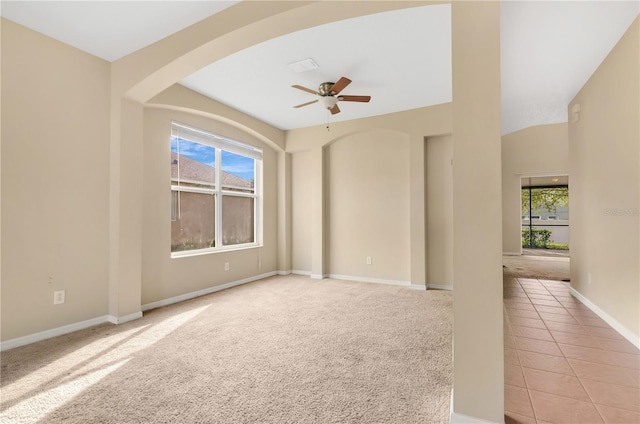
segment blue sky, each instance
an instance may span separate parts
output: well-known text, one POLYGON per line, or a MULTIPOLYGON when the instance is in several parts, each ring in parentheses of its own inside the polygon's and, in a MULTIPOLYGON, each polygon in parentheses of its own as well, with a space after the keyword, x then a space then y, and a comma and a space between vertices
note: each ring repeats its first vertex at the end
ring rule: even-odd
MULTIPOLYGON (((222 170, 245 179, 254 181, 254 159, 232 153, 226 151, 222 151, 222 170)), ((180 140, 180 154, 194 160, 201 162, 210 166, 215 166, 215 148, 202 144, 184 140, 180 140)), ((177 138, 171 137, 171 152, 177 152, 177 138)))

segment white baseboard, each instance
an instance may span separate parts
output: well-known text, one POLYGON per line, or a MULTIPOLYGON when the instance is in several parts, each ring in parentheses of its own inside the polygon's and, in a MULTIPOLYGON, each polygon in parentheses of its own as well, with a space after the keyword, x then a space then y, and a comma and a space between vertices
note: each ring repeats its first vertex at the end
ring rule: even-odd
POLYGON ((338 280, 351 281, 365 282, 381 284, 386 284, 403 286, 417 290, 426 290, 426 286, 421 284, 412 284, 408 281, 404 281, 380 279, 365 277, 341 275, 337 274, 313 274, 309 271, 295 270, 291 270, 292 274, 309 276, 313 279, 319 279, 330 278, 338 280))
POLYGON ((278 275, 288 275, 292 273, 292 271, 290 270, 279 270, 275 273, 278 275))
POLYGON ((413 289, 420 290, 424 290, 426 289, 425 285, 417 284, 412 284, 407 281, 390 280, 373 278, 367 277, 351 276, 336 274, 313 274, 309 271, 295 270, 291 270, 292 274, 309 276, 313 279, 321 279, 330 278, 338 280, 364 282, 382 284, 386 284, 404 286, 413 289))
POLYGON ((571 294, 607 323, 622 336, 635 346, 640 349, 640 337, 627 328, 596 305, 573 288, 571 286, 569 290, 571 294))
POLYGON ((497 424, 492 421, 483 420, 478 418, 473 417, 451 411, 450 416, 450 424, 497 424))
MULTIPOLYGON (((454 406, 453 408, 454 403, 453 398, 454 400, 454 391, 453 387, 451 391, 450 404, 450 419, 449 423, 452 424, 500 424, 494 422, 481 419, 463 414, 458 413, 454 412, 454 406)), ((501 422, 504 423, 504 421, 501 422)))
POLYGON ((366 277, 352 276, 336 274, 314 274, 309 271, 297 270, 291 270, 292 274, 308 276, 313 279, 321 279, 330 278, 338 280, 364 282, 382 284, 386 284, 404 286, 412 289, 421 290, 426 290, 425 285, 417 284, 412 284, 407 281, 389 280, 366 277))
POLYGON ((411 286, 411 282, 407 281, 391 280, 374 278, 354 276, 341 275, 335 274, 329 274, 328 277, 333 279, 342 280, 363 282, 394 285, 409 287, 411 286))
POLYGON ((523 254, 520 252, 502 252, 503 256, 520 256, 523 254))
POLYGON ((449 291, 453 291, 453 286, 451 285, 431 284, 427 284, 427 289, 445 290, 449 291))
POLYGON ((273 272, 266 273, 224 284, 207 288, 158 301, 142 305, 142 311, 145 311, 172 304, 213 293, 222 290, 244 284, 276 275, 277 271, 271 271, 273 272))
POLYGON ((109 317, 106 315, 99 317, 59 327, 52 329, 5 341, 0 344, 0 351, 3 351, 26 345, 62 335, 70 333, 104 323, 109 322, 109 317))
POLYGON ((134 320, 141 318, 143 316, 142 311, 140 311, 135 313, 120 317, 117 317, 112 315, 108 315, 107 320, 108 318, 108 322, 110 322, 114 324, 121 324, 134 320))
POLYGON ((261 279, 276 275, 280 272, 274 271, 221 285, 198 291, 143 305, 140 312, 135 313, 120 317, 110 315, 106 315, 81 322, 75 323, 52 329, 5 341, 0 343, 0 351, 11 349, 73 332, 108 322, 115 324, 122 324, 142 317, 142 312, 159 307, 168 305, 193 298, 261 279))

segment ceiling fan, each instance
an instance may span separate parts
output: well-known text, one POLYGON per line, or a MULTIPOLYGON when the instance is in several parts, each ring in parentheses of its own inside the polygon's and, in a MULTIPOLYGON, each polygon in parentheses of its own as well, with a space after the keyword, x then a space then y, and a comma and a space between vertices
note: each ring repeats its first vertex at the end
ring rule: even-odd
POLYGON ((293 85, 292 87, 321 97, 320 98, 309 102, 294 106, 294 108, 300 108, 314 103, 319 102, 333 114, 338 114, 340 110, 337 104, 340 101, 365 102, 369 102, 372 96, 350 95, 338 95, 342 90, 352 82, 349 78, 341 77, 336 83, 328 82, 321 83, 317 91, 298 85, 293 85))

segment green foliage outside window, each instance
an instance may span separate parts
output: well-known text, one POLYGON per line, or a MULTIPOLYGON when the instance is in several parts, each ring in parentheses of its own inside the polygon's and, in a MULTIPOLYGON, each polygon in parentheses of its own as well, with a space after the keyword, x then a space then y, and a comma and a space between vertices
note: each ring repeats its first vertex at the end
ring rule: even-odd
POLYGON ((527 229, 522 229, 522 247, 534 247, 547 248, 551 234, 551 231, 546 229, 527 229))
MULTIPOLYGON (((555 215, 557 206, 568 206, 569 202, 569 198, 568 187, 552 187, 548 188, 531 188, 531 210, 535 212, 544 210, 555 215)), ((522 216, 529 216, 529 190, 524 188, 521 190, 521 196, 522 216)))

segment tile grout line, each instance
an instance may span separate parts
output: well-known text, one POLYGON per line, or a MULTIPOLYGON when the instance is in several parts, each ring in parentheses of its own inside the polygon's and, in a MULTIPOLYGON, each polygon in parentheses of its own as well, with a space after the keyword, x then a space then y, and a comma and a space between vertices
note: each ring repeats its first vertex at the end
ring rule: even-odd
MULTIPOLYGON (((542 318, 538 309, 526 289, 517 277, 514 277, 517 287, 509 286, 515 288, 517 293, 523 292, 525 296, 516 296, 516 297, 529 300, 528 304, 532 306, 535 313, 542 323, 545 329, 547 330, 565 362, 567 364, 587 396, 589 401, 583 400, 580 402, 591 403, 597 412, 601 420, 606 423, 604 415, 601 411, 600 405, 595 402, 590 394, 586 389, 583 381, 592 381, 597 384, 601 383, 614 385, 623 388, 636 388, 635 386, 615 383, 588 378, 581 378, 576 371, 568 359, 573 359, 598 365, 615 367, 616 368, 637 371, 637 369, 619 365, 587 360, 583 358, 569 358, 560 347, 559 343, 549 327, 546 320, 542 318)), ((577 344, 567 343, 562 343, 581 349, 592 349, 600 351, 604 353, 619 353, 632 355, 634 354, 621 349, 619 350, 609 348, 599 339, 616 340, 620 340, 616 338, 600 336, 589 331, 589 328, 603 328, 607 329, 611 326, 604 327, 587 325, 575 317, 581 314, 575 314, 571 312, 572 308, 565 306, 558 297, 567 297, 568 292, 559 294, 559 290, 550 291, 539 279, 536 279, 537 283, 543 287, 538 288, 532 285, 530 289, 539 290, 546 290, 555 300, 560 306, 553 306, 561 309, 566 313, 562 315, 570 316, 574 320, 576 325, 582 330, 581 333, 577 333, 569 331, 563 331, 563 329, 553 330, 558 332, 587 337, 595 341, 595 346, 582 346, 577 344)), ((521 350, 516 346, 516 353, 522 372, 534 415, 536 415, 532 400, 528 383, 524 373, 524 368, 535 370, 539 368, 523 367, 521 357, 521 350)), ((504 304, 504 309, 506 313, 511 332, 511 336, 515 343, 515 334, 513 334, 513 327, 509 313, 509 308, 504 304)), ((636 413, 636 410, 610 405, 603 404, 602 406, 621 410, 636 413)), ((538 391, 563 398, 577 401, 581 400, 547 392, 543 390, 536 390, 538 391)), ((518 337, 526 338, 531 340, 546 341, 523 335, 518 335, 518 337)), ((551 372, 555 374, 567 376, 567 375, 553 371, 540 369, 539 371, 551 372)), ((537 327, 530 327, 526 325, 519 325, 517 326, 541 330, 537 327)), ((553 356, 546 353, 531 351, 538 354, 553 356)), ((567 284, 562 281, 562 285, 566 289, 567 284)), ((531 293, 537 295, 541 295, 544 293, 531 293)), ((527 302, 511 302, 524 304, 527 302)), ((551 307, 551 305, 537 305, 540 306, 547 306, 551 307)), ((536 319, 524 316, 523 318, 536 319)), ((588 313, 585 318, 589 318, 588 313)), ((513 309, 521 309, 519 308, 510 308, 513 309)), ((579 311, 581 309, 575 308, 579 311)))
MULTIPOLYGON (((590 400, 594 408, 597 412, 603 423, 607 422, 597 406, 591 395, 587 390, 582 381, 566 356, 563 350, 559 346, 557 341, 551 332, 549 331, 557 346, 566 362, 569 366, 574 374, 580 385, 590 400)), ((576 321, 584 331, 588 331, 584 327, 581 322, 574 318, 576 321)), ((573 317, 573 315, 559 302, 568 314, 573 317)), ((546 325, 543 319, 543 323, 546 325)))
MULTIPOLYGON (((556 346, 561 353, 563 353, 557 345, 557 343, 555 343, 555 339, 548 328, 546 323, 542 318, 538 310, 533 303, 526 290, 525 290, 523 286, 522 288, 525 294, 531 303, 538 317, 545 327, 545 328, 550 335, 556 345, 556 346)), ((527 385, 527 390, 531 401, 532 407, 534 410, 534 415, 535 413, 535 408, 533 408, 533 400, 531 394, 531 390, 533 390, 534 389, 529 389, 527 381, 527 379, 524 373, 524 369, 525 367, 523 365, 523 376, 525 381, 525 385, 527 385)), ((540 279, 536 279, 540 285, 541 284, 539 280, 540 279)), ((536 416, 536 421, 538 421, 537 418, 536 416)), ((544 285, 542 286, 546 289, 544 285)))
MULTIPOLYGON (((592 403, 605 423, 607 422, 599 407, 600 405, 594 401, 584 385, 582 380, 587 380, 595 382, 597 384, 603 383, 623 387, 634 387, 627 385, 601 381, 593 379, 579 377, 578 374, 568 359, 573 359, 585 362, 601 365, 610 366, 637 371, 640 372, 640 370, 638 370, 620 365, 615 365, 589 361, 582 359, 569 358, 565 357, 569 366, 572 370, 583 388, 589 397, 592 403)), ((598 338, 594 336, 584 327, 589 327, 576 320, 581 327, 586 331, 589 336, 595 339, 599 347, 597 349, 604 352, 625 353, 625 352, 612 351, 603 347, 597 339, 598 338)), ((603 406, 626 411, 637 412, 633 410, 616 406, 601 404, 603 406)), ((581 348, 585 346, 576 346, 581 348)), ((563 354, 565 353, 560 349, 563 354)))
MULTIPOLYGON (((519 350, 515 341, 512 328, 511 321, 509 314, 507 310, 506 305, 504 305, 504 297, 503 299, 503 312, 507 318, 507 324, 509 325, 511 333, 510 336, 512 338, 514 347, 519 364, 519 365, 528 399, 531 407, 531 410, 534 416, 528 418, 533 418, 536 423, 538 422, 532 400, 529 391, 527 383, 524 375, 524 371, 522 369, 522 362, 520 358, 519 350)), ((520 286, 519 282, 516 283, 520 286)), ((506 381, 504 384, 506 385, 506 381)))
MULTIPOLYGON (((520 350, 517 345, 514 338, 514 344, 516 348, 516 353, 520 366, 525 387, 529 400, 534 417, 533 417, 537 424, 538 420, 539 422, 536 412, 526 377, 524 373, 524 367, 521 360, 520 355, 520 350)), ((518 280, 517 280, 520 287, 528 298, 528 296, 526 292, 518 280)), ((508 317, 509 324, 512 328, 510 319, 508 317)), ((512 329, 511 327, 511 331, 513 331, 512 329)), ((537 315, 537 310, 536 313, 537 315)))
MULTIPOLYGON (((568 360, 568 359, 558 344, 556 339, 551 332, 545 320, 540 316, 539 312, 535 306, 525 289, 522 286, 522 289, 527 296, 533 306, 536 313, 540 318, 540 319, 553 340, 553 342, 556 346, 560 352, 566 363, 567 363, 574 374, 574 376, 579 383, 585 393, 589 399, 594 408, 597 412, 599 416, 602 420, 602 422, 606 423, 606 421, 587 390, 582 381, 578 376, 575 370, 571 365, 568 360)), ((529 389, 526 377, 524 372, 524 368, 525 368, 520 360, 519 349, 515 348, 521 365, 523 376, 524 381, 528 392, 534 415, 536 415, 535 409, 533 406, 533 401, 530 393, 532 389, 529 389)), ((586 331, 581 323, 568 311, 566 309, 557 299, 553 293, 547 290, 561 306, 581 327, 586 331)), ((554 393, 544 392, 546 391, 536 390, 538 391, 567 399, 576 400, 580 400, 572 398, 558 395, 554 393)), ((538 278, 537 280, 539 284, 546 288, 540 281, 538 278)), ((553 371, 540 370, 542 371, 551 372, 553 371)), ((563 374, 553 372, 553 373, 561 375, 563 374)), ((537 415, 536 420, 537 422, 537 415)))

